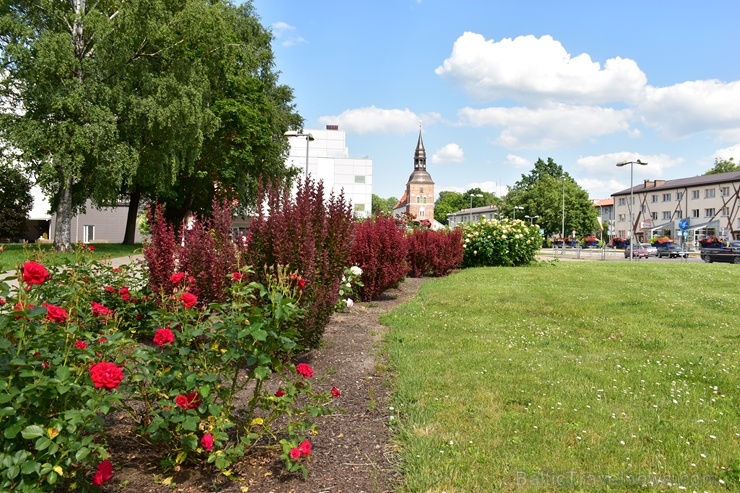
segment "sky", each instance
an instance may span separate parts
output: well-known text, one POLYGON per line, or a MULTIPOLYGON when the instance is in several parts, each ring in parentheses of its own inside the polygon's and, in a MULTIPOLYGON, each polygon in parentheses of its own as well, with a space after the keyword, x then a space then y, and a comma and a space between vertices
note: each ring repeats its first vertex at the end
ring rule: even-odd
POLYGON ((329 123, 345 131, 349 157, 370 157, 373 162, 373 193, 383 198, 402 196, 411 171, 420 129, 427 154, 427 169, 435 183, 435 190, 464 192, 475 187, 501 196, 540 160, 554 159, 594 199, 602 199, 645 180, 682 178, 704 174, 719 159, 740 158, 740 3, 736 0, 691 1, 667 0, 605 2, 590 0, 312 0, 252 0, 256 15, 274 35, 275 68, 280 74, 279 83, 293 87, 297 112, 305 119, 305 129, 322 129, 329 123), (649 165, 617 167, 615 163, 639 159, 649 165))

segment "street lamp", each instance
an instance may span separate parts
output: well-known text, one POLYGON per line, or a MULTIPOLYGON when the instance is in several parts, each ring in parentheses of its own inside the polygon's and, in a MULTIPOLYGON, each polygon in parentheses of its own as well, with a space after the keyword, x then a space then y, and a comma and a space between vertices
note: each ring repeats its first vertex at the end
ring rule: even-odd
POLYGON ((630 230, 631 234, 630 241, 630 261, 633 261, 634 240, 635 234, 633 213, 634 207, 634 197, 633 178, 633 174, 634 164, 638 164, 644 166, 649 164, 638 159, 639 160, 633 161, 628 161, 620 162, 615 165, 618 167, 622 167, 628 165, 629 163, 631 171, 630 174, 630 202, 629 206, 630 218, 630 230))
POLYGON ((469 218, 469 222, 472 222, 472 213, 473 201, 473 197, 477 197, 481 198, 485 196, 481 194, 471 194, 470 197, 470 203, 469 218))
POLYGON ((308 177, 309 150, 309 142, 316 140, 311 133, 306 133, 295 131, 288 131, 283 134, 289 137, 306 137, 306 157, 305 172, 305 176, 308 177))
POLYGON ((564 228, 565 206, 565 175, 563 175, 562 184, 562 217, 561 230, 562 252, 563 257, 565 253, 565 243, 564 228))
POLYGON ((533 224, 533 220, 538 218, 539 216, 537 215, 533 216, 525 215, 525 219, 526 218, 530 220, 530 224, 533 224))
POLYGON ((515 221, 516 217, 516 210, 524 210, 524 207, 520 206, 514 206, 513 209, 513 218, 515 221))

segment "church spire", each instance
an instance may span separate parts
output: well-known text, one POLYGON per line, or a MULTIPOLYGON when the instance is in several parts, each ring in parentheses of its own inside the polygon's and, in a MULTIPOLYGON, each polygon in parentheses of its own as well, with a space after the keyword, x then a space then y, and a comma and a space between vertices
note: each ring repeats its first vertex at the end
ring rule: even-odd
POLYGON ((423 142, 422 137, 421 130, 420 130, 417 144, 414 157, 414 170, 426 170, 426 153, 423 142))

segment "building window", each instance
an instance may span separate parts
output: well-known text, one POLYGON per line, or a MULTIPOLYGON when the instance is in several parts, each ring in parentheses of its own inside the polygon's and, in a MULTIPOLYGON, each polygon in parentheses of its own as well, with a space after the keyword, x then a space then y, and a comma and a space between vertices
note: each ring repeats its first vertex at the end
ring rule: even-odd
POLYGON ((658 218, 658 214, 657 212, 653 212, 651 213, 651 217, 653 220, 657 220, 658 218))
POLYGON ((727 207, 723 207, 721 210, 721 215, 725 217, 728 216, 729 216, 729 208, 727 207))
POLYGON ((651 197, 651 201, 654 203, 658 202, 658 195, 656 194, 652 194, 651 197))
POLYGON ((667 202, 671 201, 671 193, 664 193, 662 198, 663 200, 663 202, 667 202))
POLYGON ((712 188, 710 189, 705 189, 705 199, 707 199, 714 198, 716 190, 712 188))
POLYGON ((623 197, 619 199, 619 205, 622 206, 626 205, 626 198, 623 197))
POLYGON ((684 192, 677 192, 676 195, 676 199, 677 201, 681 201, 683 198, 684 192))
POLYGON ((619 214, 618 217, 618 221, 620 221, 621 222, 626 220, 626 215, 624 214, 619 214))
POLYGON ((421 200, 420 196, 417 196, 416 199, 416 203, 420 203, 421 201, 421 200))
POLYGON ((424 194, 422 193, 424 193, 424 188, 422 187, 420 187, 420 193, 424 194))
POLYGON ((695 190, 693 191, 692 192, 692 199, 699 199, 700 197, 700 192, 699 190, 695 190))
POLYGON ((670 220, 672 215, 673 214, 669 211, 663 211, 663 220, 670 220))
POLYGON ((682 219, 683 218, 683 214, 681 210, 677 210, 679 211, 676 211, 676 216, 678 219, 682 219))
POLYGON ((730 195, 730 188, 727 186, 725 186, 720 188, 721 196, 726 197, 730 195))
POLYGON ((423 196, 423 203, 426 204, 427 202, 427 197, 425 196, 423 196))
POLYGON ((366 183, 366 177, 363 175, 355 175, 354 180, 356 184, 362 184, 366 183))
POLYGON ((95 239, 95 226, 93 225, 84 225, 83 228, 83 243, 90 243, 94 241, 95 239))
POLYGON ((699 209, 693 209, 692 212, 692 218, 698 218, 700 217, 700 213, 699 209))
POLYGON ((715 209, 713 208, 706 208, 705 211, 705 217, 713 217, 715 214, 715 209))
POLYGON ((354 207, 354 211, 357 212, 364 212, 365 210, 365 204, 355 204, 354 207))
POLYGON ((425 210, 422 206, 422 208, 420 208, 418 216, 420 217, 424 217, 425 215, 425 210))

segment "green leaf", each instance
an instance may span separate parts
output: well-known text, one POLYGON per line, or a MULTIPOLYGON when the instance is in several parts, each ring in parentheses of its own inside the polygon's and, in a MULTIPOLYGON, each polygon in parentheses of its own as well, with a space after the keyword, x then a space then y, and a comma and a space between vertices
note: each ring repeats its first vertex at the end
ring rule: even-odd
POLYGON ((256 378, 260 380, 261 380, 267 377, 271 372, 270 373, 270 368, 266 366, 259 366, 255 368, 254 373, 256 378))
POLYGON ((63 395, 69 391, 71 387, 70 385, 58 385, 56 389, 57 389, 57 392, 61 395, 63 395))
POLYGON ((90 453, 90 449, 86 447, 82 447, 76 452, 75 457, 76 461, 81 461, 86 458, 89 454, 90 453))
POLYGON ((30 425, 22 431, 22 437, 25 439, 32 439, 44 436, 44 430, 40 426, 36 425, 30 425))
POLYGON ((56 375, 58 379, 62 382, 66 381, 69 377, 71 372, 69 368, 65 366, 61 366, 56 369, 56 375))
POLYGON ((7 470, 6 475, 8 479, 12 480, 16 477, 17 477, 20 472, 20 467, 16 465, 11 465, 7 470))
POLYGON ((4 431, 4 437, 7 439, 13 439, 17 436, 21 429, 22 425, 20 424, 16 424, 6 428, 4 431))
POLYGON ((26 460, 28 461, 23 462, 21 466, 21 473, 25 475, 34 474, 38 473, 40 466, 37 462, 30 460, 26 460))
POLYGON ((48 437, 42 436, 37 439, 34 445, 37 451, 42 451, 47 449, 53 443, 48 437))
POLYGON ((263 342, 266 341, 267 337, 267 332, 264 330, 260 329, 252 332, 252 336, 254 340, 263 342))
POLYGON ((188 416, 185 421, 181 425, 184 430, 191 431, 195 431, 198 429, 198 425, 200 421, 199 417, 195 416, 188 416))

